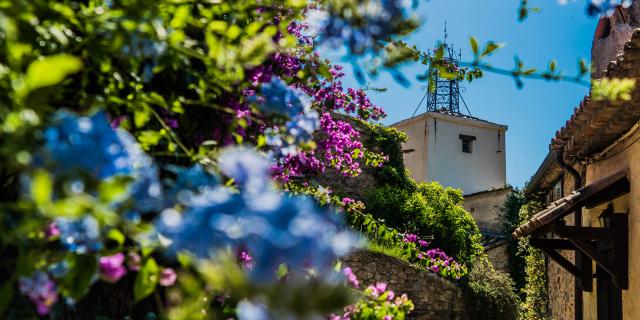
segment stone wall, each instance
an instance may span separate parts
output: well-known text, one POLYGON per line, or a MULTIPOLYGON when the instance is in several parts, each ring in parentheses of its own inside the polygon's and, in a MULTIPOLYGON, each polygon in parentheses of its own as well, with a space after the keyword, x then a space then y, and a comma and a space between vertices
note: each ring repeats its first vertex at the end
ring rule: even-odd
MULTIPOLYGON (((575 319, 575 310, 574 277, 552 260, 547 259, 548 281, 548 293, 549 309, 552 319, 557 320, 570 320, 575 319)), ((573 254, 562 252, 560 253, 573 263, 574 259, 573 254)))
POLYGON ((502 242, 495 246, 485 249, 485 253, 487 254, 490 261, 493 266, 497 270, 509 273, 509 258, 507 250, 507 242, 502 242))
POLYGON ((417 269, 403 261, 380 253, 365 251, 358 251, 343 259, 344 264, 352 268, 363 287, 378 282, 387 282, 391 290, 398 294, 406 293, 416 307, 409 319, 424 320, 465 320, 469 319, 465 314, 463 290, 451 282, 435 274, 417 269))

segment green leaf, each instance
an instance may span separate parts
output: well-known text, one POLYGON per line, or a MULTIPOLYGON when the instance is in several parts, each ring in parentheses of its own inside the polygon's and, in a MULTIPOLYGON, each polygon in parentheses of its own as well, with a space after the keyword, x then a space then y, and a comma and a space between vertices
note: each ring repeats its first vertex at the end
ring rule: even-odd
POLYGON ((134 123, 137 128, 143 127, 150 119, 151 113, 145 108, 143 109, 138 109, 134 111, 134 123))
POLYGON ((132 179, 127 176, 116 176, 104 180, 99 184, 98 188, 99 192, 99 196, 102 201, 106 203, 116 202, 124 200, 127 194, 127 188, 132 179))
POLYGON ((138 137, 138 141, 140 142, 142 147, 144 150, 148 150, 151 146, 153 146, 157 145, 162 137, 162 135, 160 132, 151 130, 146 130, 148 131, 142 131, 138 137))
POLYGON ((13 281, 8 281, 1 287, 0 288, 0 314, 2 314, 4 310, 8 309, 7 308, 10 304, 13 298, 13 281))
POLYGON ((478 52, 478 44, 477 40, 473 37, 470 37, 470 43, 473 54, 477 56, 478 52))
POLYGON ((490 55, 496 50, 503 47, 504 46, 503 44, 499 44, 492 41, 489 41, 486 45, 484 51, 482 52, 481 57, 485 57, 490 55))
POLYGON ((588 67, 586 62, 584 59, 580 59, 579 62, 579 75, 582 76, 588 73, 589 71, 589 67, 588 67))
POLYGON ((153 293, 157 285, 159 278, 159 268, 156 262, 153 258, 149 257, 141 268, 137 275, 135 279, 134 286, 134 299, 136 303, 153 293))
POLYGON ((117 229, 112 229, 108 232, 107 237, 110 239, 116 241, 119 245, 123 245, 125 241, 125 237, 124 234, 117 229))
POLYGON ((183 28, 186 24, 188 19, 190 16, 190 11, 189 6, 181 6, 176 10, 173 18, 171 21, 170 26, 175 29, 179 29, 183 28))
POLYGON ((38 169, 34 174, 33 179, 31 185, 31 196, 37 205, 44 205, 50 202, 52 197, 53 189, 53 182, 51 177, 48 172, 42 169, 38 169))
POLYGON ((69 75, 78 72, 83 66, 82 62, 79 58, 66 54, 60 54, 58 55, 48 56, 33 62, 28 66, 26 74, 25 83, 29 92, 39 88, 55 85, 59 83, 69 75))
POLYGON ((441 45, 436 49, 435 54, 435 60, 439 61, 442 60, 442 59, 444 55, 444 46, 441 45))
POLYGON ((61 290, 63 294, 77 300, 84 296, 93 281, 95 275, 98 271, 98 263, 97 258, 93 255, 77 255, 73 254, 68 259, 70 268, 67 274, 60 282, 61 290))

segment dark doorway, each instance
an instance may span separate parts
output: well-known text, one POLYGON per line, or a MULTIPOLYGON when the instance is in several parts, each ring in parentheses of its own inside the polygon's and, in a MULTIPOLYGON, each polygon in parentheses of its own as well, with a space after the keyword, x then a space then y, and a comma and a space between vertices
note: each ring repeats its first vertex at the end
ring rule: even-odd
POLYGON ((610 275, 604 270, 599 265, 596 269, 597 285, 597 306, 598 320, 622 320, 622 294, 621 289, 616 286, 613 282, 610 275))

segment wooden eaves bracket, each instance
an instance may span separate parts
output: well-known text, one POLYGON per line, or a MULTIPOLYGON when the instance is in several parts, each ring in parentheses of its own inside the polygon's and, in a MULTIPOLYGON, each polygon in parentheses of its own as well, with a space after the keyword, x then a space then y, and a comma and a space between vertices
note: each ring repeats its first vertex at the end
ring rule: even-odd
POLYGON ((594 261, 606 272, 610 275, 614 282, 619 288, 624 290, 628 289, 628 214, 613 213, 610 228, 602 228, 556 225, 547 230, 562 237, 562 239, 555 238, 551 239, 539 238, 543 235, 537 232, 530 240, 530 244, 544 252, 564 269, 581 281, 583 291, 592 291, 592 268, 590 264, 579 267, 575 265, 559 253, 557 250, 569 250, 582 253, 594 261), (597 251, 594 242, 611 241, 614 249, 612 257, 606 256, 597 251))

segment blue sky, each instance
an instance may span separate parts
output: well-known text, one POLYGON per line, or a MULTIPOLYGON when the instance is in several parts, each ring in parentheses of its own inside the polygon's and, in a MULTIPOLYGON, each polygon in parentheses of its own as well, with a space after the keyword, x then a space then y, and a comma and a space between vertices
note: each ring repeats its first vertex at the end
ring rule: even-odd
MULTIPOLYGON (((533 14, 521 24, 517 20, 518 0, 431 0, 420 2, 417 13, 423 21, 422 28, 408 38, 408 42, 424 50, 431 48, 442 37, 445 19, 448 26, 449 42, 462 49, 464 61, 471 61, 469 37, 474 35, 481 44, 491 39, 507 45, 487 60, 495 67, 513 68, 513 56, 518 55, 528 66, 546 68, 549 59, 556 59, 559 67, 567 74, 576 75, 578 58, 590 59, 591 40, 598 20, 585 14, 585 1, 575 1, 563 6, 552 0, 537 0, 529 1, 532 6, 540 7, 543 11, 533 14)), ((527 80, 523 89, 518 90, 510 77, 486 73, 485 77, 477 81, 462 84, 467 89, 463 96, 473 116, 494 122, 508 125, 507 138, 507 179, 509 184, 521 188, 534 173, 548 152, 548 146, 551 138, 570 116, 583 97, 588 94, 588 88, 575 84, 527 80)), ((370 87, 386 87, 388 92, 368 94, 373 102, 384 108, 389 116, 382 122, 391 124, 411 116, 424 92, 420 90, 421 83, 414 76, 425 71, 424 66, 417 64, 408 64, 401 69, 411 82, 411 87, 402 87, 387 75, 382 75, 375 80, 370 80, 370 87)), ((343 63, 347 74, 345 84, 352 87, 360 87, 347 64, 343 63)), ((325 54, 337 64, 341 62, 338 55, 325 54)))

